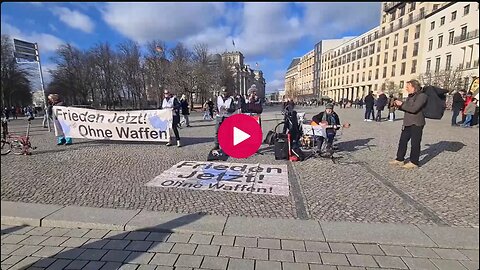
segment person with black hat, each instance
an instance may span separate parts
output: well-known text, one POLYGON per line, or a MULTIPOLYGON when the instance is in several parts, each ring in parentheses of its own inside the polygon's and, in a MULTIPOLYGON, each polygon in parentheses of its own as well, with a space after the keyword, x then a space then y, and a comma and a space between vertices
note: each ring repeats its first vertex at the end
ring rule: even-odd
MULTIPOLYGON (((322 126, 325 130, 327 142, 326 150, 330 155, 333 154, 333 142, 337 131, 341 126, 340 120, 338 114, 333 110, 334 106, 331 102, 325 105, 325 111, 313 116, 312 121, 316 124, 322 126)), ((325 139, 323 136, 319 136, 318 150, 320 153, 325 139)))

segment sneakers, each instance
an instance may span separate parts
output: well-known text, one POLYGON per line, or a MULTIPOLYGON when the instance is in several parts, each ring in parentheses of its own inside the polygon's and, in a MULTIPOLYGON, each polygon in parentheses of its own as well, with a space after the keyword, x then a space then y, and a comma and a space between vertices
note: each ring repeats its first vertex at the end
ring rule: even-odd
POLYGON ((374 120, 370 119, 367 119, 367 122, 372 122, 374 120))
POLYGON ((418 165, 413 164, 415 163, 409 162, 405 164, 401 167, 407 169, 411 169, 418 168, 418 165))
POLYGON ((177 147, 181 147, 181 143, 179 139, 177 142, 177 147))
POLYGON ((397 165, 402 166, 405 164, 403 163, 405 162, 396 160, 393 160, 389 161, 389 164, 393 165, 397 165))
POLYGON ((364 122, 367 122, 367 119, 364 119, 364 122))
POLYGON ((167 146, 171 146, 172 144, 173 143, 169 142, 165 145, 167 146))

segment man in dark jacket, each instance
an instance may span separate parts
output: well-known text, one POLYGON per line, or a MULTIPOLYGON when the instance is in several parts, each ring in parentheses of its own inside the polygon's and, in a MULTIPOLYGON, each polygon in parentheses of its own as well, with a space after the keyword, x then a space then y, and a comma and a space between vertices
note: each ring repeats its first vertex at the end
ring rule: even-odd
POLYGON ((465 102, 464 98, 465 94, 465 90, 459 90, 461 91, 457 92, 453 95, 452 108, 453 113, 452 116, 451 122, 451 126, 458 126, 457 122, 457 118, 460 113, 464 108, 464 104, 465 102))
MULTIPOLYGON (((326 150, 331 156, 333 148, 332 146, 336 134, 336 130, 340 129, 340 120, 338 115, 333 110, 334 105, 330 103, 326 104, 325 111, 313 116, 312 121, 319 125, 328 126, 325 130, 325 132, 327 139, 327 143, 326 150)), ((325 138, 320 135, 318 147, 319 152, 321 151, 325 138)))
POLYGON ((402 165, 402 167, 407 169, 416 168, 419 166, 419 161, 423 131, 425 123, 425 118, 422 110, 427 101, 427 95, 419 90, 421 90, 420 83, 416 80, 411 80, 406 83, 406 91, 408 92, 408 96, 405 102, 398 100, 395 101, 395 105, 401 110, 405 112, 403 121, 402 130, 399 142, 396 159, 388 162, 393 165, 402 165), (404 164, 405 157, 407 149, 407 143, 411 140, 410 162, 404 164))
POLYGON ((386 95, 382 92, 381 92, 378 98, 377 103, 377 114, 376 121, 379 122, 381 121, 381 113, 384 109, 388 102, 388 99, 386 95))
POLYGON ((366 110, 365 113, 365 117, 364 121, 372 121, 370 118, 371 115, 373 119, 375 119, 374 106, 375 100, 373 96, 373 91, 370 91, 368 95, 365 97, 364 101, 366 110))

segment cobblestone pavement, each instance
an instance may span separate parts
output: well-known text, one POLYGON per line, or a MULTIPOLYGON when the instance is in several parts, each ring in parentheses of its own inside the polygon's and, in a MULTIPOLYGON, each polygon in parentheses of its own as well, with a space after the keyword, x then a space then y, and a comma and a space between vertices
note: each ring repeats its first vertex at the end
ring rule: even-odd
MULTIPOLYGON (((200 114, 193 114, 192 128, 184 128, 179 130, 185 146, 181 148, 167 147, 162 144, 76 140, 72 146, 56 146, 52 135, 40 126, 40 120, 35 120, 32 130, 32 141, 38 148, 31 157, 11 155, 1 157, 1 200, 52 204, 180 212, 184 213, 203 212, 212 214, 227 215, 313 219, 329 221, 343 221, 430 224, 458 226, 478 226, 479 218, 479 170, 478 127, 467 129, 450 127, 449 120, 451 113, 447 111, 443 120, 427 122, 422 143, 422 167, 409 171, 387 165, 388 160, 394 158, 400 133, 401 121, 376 123, 363 121, 363 109, 337 109, 342 121, 352 122, 352 127, 344 131, 337 143, 340 149, 336 161, 320 158, 289 164, 289 175, 291 193, 289 197, 231 193, 227 192, 195 191, 149 187, 145 184, 181 160, 206 160, 207 153, 213 145, 214 123, 200 120, 200 114)), ((278 108, 268 108, 264 114, 262 123, 264 134, 281 120, 281 114, 278 108)), ((289 162, 274 160, 272 151, 266 151, 264 155, 256 155, 244 160, 228 159, 233 162, 285 164, 289 162)), ((15 120, 10 125, 15 132, 23 132, 25 121, 15 120)), ((296 108, 306 112, 309 118, 322 108, 296 108)))
POLYGON ((214 235, 146 232, 148 231, 120 231, 14 226, 1 225, 1 269, 173 269, 197 269, 286 270, 327 270, 394 269, 473 270, 479 267, 479 250, 436 248, 395 245, 323 242, 277 239, 214 235))

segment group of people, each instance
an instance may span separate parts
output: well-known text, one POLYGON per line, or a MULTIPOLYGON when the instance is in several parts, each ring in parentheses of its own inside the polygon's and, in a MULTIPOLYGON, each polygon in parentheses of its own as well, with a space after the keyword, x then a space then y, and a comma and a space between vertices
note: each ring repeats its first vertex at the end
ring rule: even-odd
MULTIPOLYGON (((246 99, 239 94, 233 95, 231 93, 226 86, 221 87, 220 95, 217 97, 216 104, 210 99, 206 101, 203 107, 204 111, 204 120, 211 119, 216 121, 215 130, 215 135, 214 150, 220 149, 218 141, 218 129, 222 122, 228 117, 234 114, 239 113, 261 114, 263 110, 261 99, 257 95, 257 89, 254 83, 248 90, 248 95, 246 99)), ((175 137, 175 143, 171 141, 166 144, 168 146, 175 144, 180 147, 182 146, 178 129, 180 126, 180 115, 183 115, 187 127, 190 127, 188 115, 190 114, 189 109, 189 104, 184 94, 180 100, 180 101, 168 90, 164 90, 164 98, 161 109, 172 109, 173 113, 172 127, 175 137)))
POLYGON ((452 105, 452 112, 453 110, 451 121, 451 126, 455 127, 458 126, 467 127, 471 127, 473 122, 473 117, 475 113, 477 106, 477 99, 473 97, 472 92, 469 91, 468 94, 465 90, 461 90, 455 92, 453 96, 452 105), (457 119, 461 112, 462 114, 462 123, 458 125, 457 119))
POLYGON ((5 107, 2 111, 2 117, 3 117, 8 121, 10 121, 10 117, 12 119, 18 119, 19 116, 25 116, 31 118, 36 116, 38 112, 37 109, 31 106, 23 107, 23 108, 19 106, 12 106, 11 108, 5 107))

